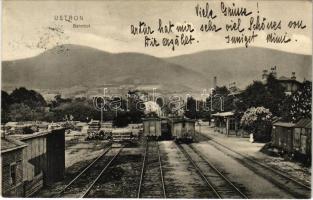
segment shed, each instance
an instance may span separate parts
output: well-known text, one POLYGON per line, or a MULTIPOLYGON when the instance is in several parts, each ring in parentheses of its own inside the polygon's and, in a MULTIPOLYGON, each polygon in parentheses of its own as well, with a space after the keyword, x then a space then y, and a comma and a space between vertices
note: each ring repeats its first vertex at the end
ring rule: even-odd
POLYGON ((22 197, 24 196, 23 165, 23 149, 28 145, 24 143, 6 136, 1 138, 1 142, 2 174, 2 196, 7 197, 22 197))
POLYGON ((28 144, 26 148, 24 148, 23 153, 23 161, 25 188, 25 196, 30 196, 41 188, 42 188, 44 184, 49 185, 64 178, 65 164, 65 128, 60 128, 58 129, 50 130, 38 132, 32 134, 24 135, 14 135, 14 138, 28 144))

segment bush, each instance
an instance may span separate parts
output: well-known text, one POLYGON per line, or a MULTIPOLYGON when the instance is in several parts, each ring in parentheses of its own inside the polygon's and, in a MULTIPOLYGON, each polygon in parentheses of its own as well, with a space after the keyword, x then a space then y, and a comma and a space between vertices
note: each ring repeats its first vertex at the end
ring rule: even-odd
POLYGON ((268 141, 270 140, 271 130, 271 125, 272 113, 267 109, 263 107, 252 107, 245 111, 245 112, 241 119, 241 124, 244 130, 248 131, 248 132, 253 134, 255 140, 260 141, 268 141))

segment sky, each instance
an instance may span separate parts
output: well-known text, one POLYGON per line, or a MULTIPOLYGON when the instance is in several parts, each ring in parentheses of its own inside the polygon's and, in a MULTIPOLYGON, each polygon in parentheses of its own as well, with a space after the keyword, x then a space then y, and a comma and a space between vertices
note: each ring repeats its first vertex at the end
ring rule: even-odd
POLYGON ((10 0, 4 0, 2 7, 2 60, 12 60, 35 56, 57 45, 68 44, 75 44, 87 46, 114 53, 123 52, 136 52, 148 54, 159 57, 167 57, 197 52, 207 50, 211 50, 244 47, 244 44, 232 44, 226 43, 226 35, 232 36, 251 35, 253 31, 246 31, 251 17, 266 17, 266 21, 281 21, 281 30, 268 30, 254 31, 259 36, 249 46, 270 48, 295 53, 312 55, 312 1, 304 1, 283 0, 275 1, 224 1, 225 5, 231 8, 245 8, 253 13, 247 17, 229 16, 224 16, 221 10, 221 1, 148 1, 137 0, 119 1, 115 0, 103 1, 87 1, 83 0, 57 1, 52 0, 46 1, 10 0), (170 47, 162 46, 162 38, 174 38, 182 33, 174 32, 160 35, 157 31, 159 19, 165 24, 171 21, 175 26, 181 24, 190 24, 195 30, 191 33, 183 33, 187 35, 192 35, 195 39, 192 45, 179 46, 173 51, 170 47), (156 37, 161 44, 159 47, 144 47, 144 35, 131 35, 131 25, 138 26, 139 21, 143 21, 155 31, 150 37, 156 37), (200 32, 200 25, 208 23, 209 19, 197 16, 195 6, 205 7, 208 2, 216 18, 210 20, 223 30, 217 32, 200 32), (287 35, 291 42, 281 44, 267 43, 265 38, 267 34, 274 32, 278 35, 287 35), (232 31, 226 31, 225 27, 226 23, 237 22, 239 17, 241 21, 241 28, 245 28, 244 32, 232 31), (290 20, 297 21, 301 19, 306 28, 302 29, 291 29, 286 26, 290 20), (84 20, 70 21, 60 20, 60 16, 80 16, 84 20), (73 24, 86 25, 86 27, 73 28, 73 24))

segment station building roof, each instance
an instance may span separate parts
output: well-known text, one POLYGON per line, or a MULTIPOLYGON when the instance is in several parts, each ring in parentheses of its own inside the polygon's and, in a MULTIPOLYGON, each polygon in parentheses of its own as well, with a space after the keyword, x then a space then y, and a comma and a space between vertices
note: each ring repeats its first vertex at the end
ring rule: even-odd
POLYGON ((284 122, 278 121, 273 124, 273 126, 277 126, 289 128, 311 128, 311 119, 307 118, 303 118, 298 121, 299 122, 294 123, 290 122, 284 122))
POLYGON ((144 121, 159 121, 162 119, 158 117, 146 117, 141 119, 144 121))
POLYGON ((13 138, 8 137, 10 136, 4 136, 6 137, 1 137, 1 154, 4 153, 16 150, 22 148, 26 147, 27 145, 27 144, 18 140, 13 139, 13 138))
POLYGON ((17 134, 11 135, 12 138, 20 140, 26 140, 38 137, 43 137, 53 133, 53 130, 60 130, 65 128, 56 128, 52 130, 46 130, 37 132, 30 134, 17 134))

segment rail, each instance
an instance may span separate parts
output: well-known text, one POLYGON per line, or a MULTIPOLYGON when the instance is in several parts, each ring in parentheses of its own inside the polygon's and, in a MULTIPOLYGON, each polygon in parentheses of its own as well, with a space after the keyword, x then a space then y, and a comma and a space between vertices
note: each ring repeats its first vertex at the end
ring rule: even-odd
POLYGON ((95 184, 100 178, 102 175, 107 169, 116 158, 120 153, 124 147, 121 147, 118 151, 114 156, 107 164, 102 170, 96 178, 84 193, 81 197, 81 198, 85 198, 89 193, 95 184))
MULTIPOLYGON (((149 143, 151 143, 147 140, 146 142, 145 151, 142 164, 142 168, 140 176, 140 181, 138 186, 137 197, 137 198, 141 198, 142 191, 142 187, 144 180, 144 178, 147 166, 146 162, 149 155, 148 150, 149 152, 149 143)), ((164 176, 162 167, 162 163, 161 158, 159 146, 157 141, 153 141, 156 143, 157 149, 158 158, 159 168, 161 180, 162 188, 163 198, 166 198, 166 191, 165 187, 164 176)))
MULTIPOLYGON (((215 167, 206 159, 204 157, 199 151, 197 151, 189 145, 188 146, 201 160, 202 161, 208 165, 212 171, 209 173, 214 173, 214 176, 219 175, 213 179, 216 179, 213 181, 209 179, 208 179, 206 174, 198 165, 190 155, 187 151, 182 145, 178 144, 178 146, 181 151, 194 167, 198 173, 208 186, 214 194, 216 197, 221 199, 224 198, 225 194, 229 195, 230 191, 231 192, 235 195, 239 195, 238 197, 246 199, 249 198, 242 192, 226 177, 215 167), (217 186, 217 180, 216 182, 217 177, 219 181, 223 183, 222 188, 217 186), (227 189, 227 188, 224 187, 228 187, 228 190, 224 190, 227 189)), ((213 178, 212 174, 209 175, 211 176, 207 176, 213 178)))
POLYGON ((110 146, 106 148, 102 154, 101 154, 86 167, 73 179, 60 191, 57 197, 63 196, 61 195, 64 194, 70 187, 70 185, 71 187, 76 180, 77 180, 89 169, 101 158, 107 154, 112 148, 111 146, 110 146))

